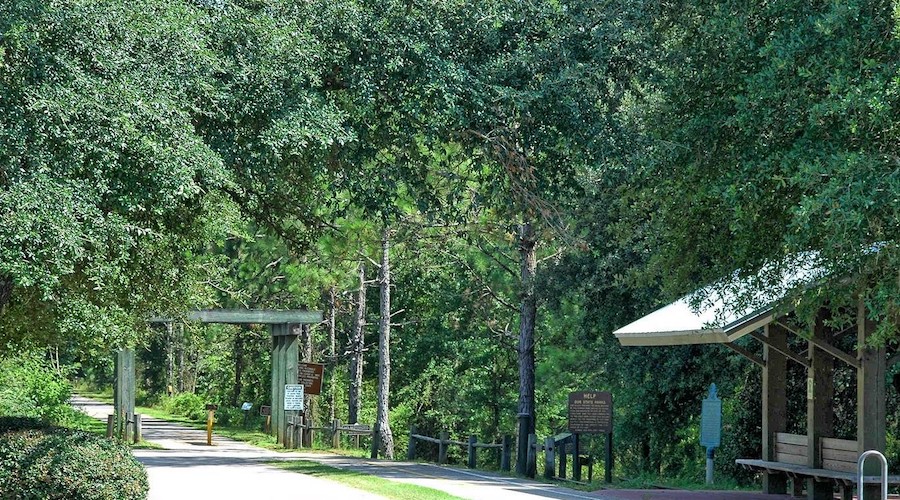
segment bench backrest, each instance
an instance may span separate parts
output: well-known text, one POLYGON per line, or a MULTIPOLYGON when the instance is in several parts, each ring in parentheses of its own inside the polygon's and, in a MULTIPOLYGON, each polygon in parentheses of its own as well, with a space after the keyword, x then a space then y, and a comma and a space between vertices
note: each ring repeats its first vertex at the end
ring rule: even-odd
POLYGON ((806 435, 800 435, 784 433, 775 433, 775 461, 785 463, 800 465, 808 465, 808 441, 806 435))
POLYGON ((832 438, 822 438, 821 452, 822 456, 822 468, 831 470, 847 472, 857 472, 857 462, 859 455, 857 445, 857 441, 836 439, 832 438))
MULTIPOLYGON (((821 438, 821 444, 820 448, 822 468, 830 470, 849 472, 855 472, 859 455, 856 441, 830 438, 821 438)), ((806 435, 800 435, 784 433, 775 433, 775 461, 799 465, 808 465, 808 441, 806 435)))

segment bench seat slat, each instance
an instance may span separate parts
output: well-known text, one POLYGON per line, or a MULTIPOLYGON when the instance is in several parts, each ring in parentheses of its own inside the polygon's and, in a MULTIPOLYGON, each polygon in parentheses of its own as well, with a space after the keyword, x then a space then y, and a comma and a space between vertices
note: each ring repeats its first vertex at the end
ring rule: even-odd
POLYGON ((808 464, 808 460, 807 456, 803 455, 797 455, 782 453, 777 453, 775 458, 777 462, 806 466, 808 464))
MULTIPOLYGON (((735 462, 748 468, 756 470, 763 470, 771 472, 781 472, 794 476, 811 477, 819 481, 828 481, 832 480, 839 481, 849 484, 856 482, 856 474, 851 472, 836 471, 832 470, 811 468, 804 466, 771 461, 767 461, 751 459, 739 459, 735 462)), ((879 483, 881 479, 877 476, 864 476, 864 482, 869 483, 879 483)), ((900 484, 900 476, 894 475, 888 477, 888 484, 900 484)))
POLYGON ((827 449, 840 450, 858 453, 857 441, 831 438, 821 438, 823 449, 827 449))
POLYGON ((780 443, 796 445, 808 446, 808 440, 806 435, 801 435, 785 433, 776 433, 776 443, 780 443))

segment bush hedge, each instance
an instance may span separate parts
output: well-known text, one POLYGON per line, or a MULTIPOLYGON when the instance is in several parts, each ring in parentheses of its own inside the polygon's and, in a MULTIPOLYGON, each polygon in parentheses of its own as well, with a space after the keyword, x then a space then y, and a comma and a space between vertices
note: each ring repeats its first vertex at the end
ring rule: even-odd
POLYGON ((146 473, 142 465, 135 460, 127 446, 89 433, 45 425, 40 420, 16 417, 0 417, 0 498, 7 499, 127 500, 146 499, 149 487, 146 473))

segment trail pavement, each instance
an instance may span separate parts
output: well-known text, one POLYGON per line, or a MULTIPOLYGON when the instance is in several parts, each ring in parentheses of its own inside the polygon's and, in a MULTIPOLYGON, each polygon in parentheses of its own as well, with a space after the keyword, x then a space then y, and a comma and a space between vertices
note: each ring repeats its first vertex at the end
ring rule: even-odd
MULTIPOLYGON (((278 460, 311 460, 327 465, 374 475, 390 480, 431 487, 465 499, 514 500, 554 499, 565 500, 615 498, 577 491, 558 486, 514 478, 510 478, 479 471, 469 471, 426 464, 361 459, 343 456, 312 453, 278 453, 220 437, 214 437, 214 446, 206 445, 206 432, 145 416, 142 420, 142 438, 165 448, 161 450, 136 449, 133 455, 146 466, 150 483, 150 500, 280 498, 321 498, 329 500, 349 499, 358 500, 382 498, 332 481, 279 469, 266 463, 278 460)), ((75 396, 71 403, 89 415, 104 421, 112 411, 111 405, 75 396)))
MULTIPOLYGON (((559 486, 489 473, 420 463, 362 459, 337 455, 302 452, 279 453, 221 437, 214 437, 214 446, 206 445, 206 432, 144 415, 142 422, 143 438, 165 449, 134 449, 134 456, 146 466, 150 484, 149 500, 211 499, 220 500, 259 498, 293 499, 298 498, 317 498, 327 500, 366 500, 383 498, 333 481, 280 469, 269 462, 284 460, 308 460, 331 466, 377 476, 388 480, 419 485, 443 491, 462 498, 477 500, 538 500, 543 499, 566 500, 590 499, 623 500, 773 500, 792 498, 788 496, 733 492, 707 492, 664 490, 604 490, 596 492, 583 492, 559 486)), ((73 406, 102 421, 113 411, 111 405, 76 396, 72 400, 73 406)))

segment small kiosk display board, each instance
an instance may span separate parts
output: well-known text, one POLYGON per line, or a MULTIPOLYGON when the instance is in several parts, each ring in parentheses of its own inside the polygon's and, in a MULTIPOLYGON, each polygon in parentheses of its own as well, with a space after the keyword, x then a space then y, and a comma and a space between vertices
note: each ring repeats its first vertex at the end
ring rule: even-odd
POLYGON ((611 393, 604 391, 580 391, 570 393, 568 400, 568 429, 574 437, 575 480, 580 480, 579 442, 581 434, 602 434, 606 436, 605 445, 605 482, 612 483, 613 457, 612 453, 613 409, 611 393))
POLYGON ((321 392, 322 381, 324 372, 324 365, 317 363, 301 362, 298 366, 298 382, 304 386, 304 394, 313 395, 319 395, 321 392))
POLYGON ((301 384, 285 384, 284 389, 284 411, 303 411, 304 407, 304 386, 301 384))

